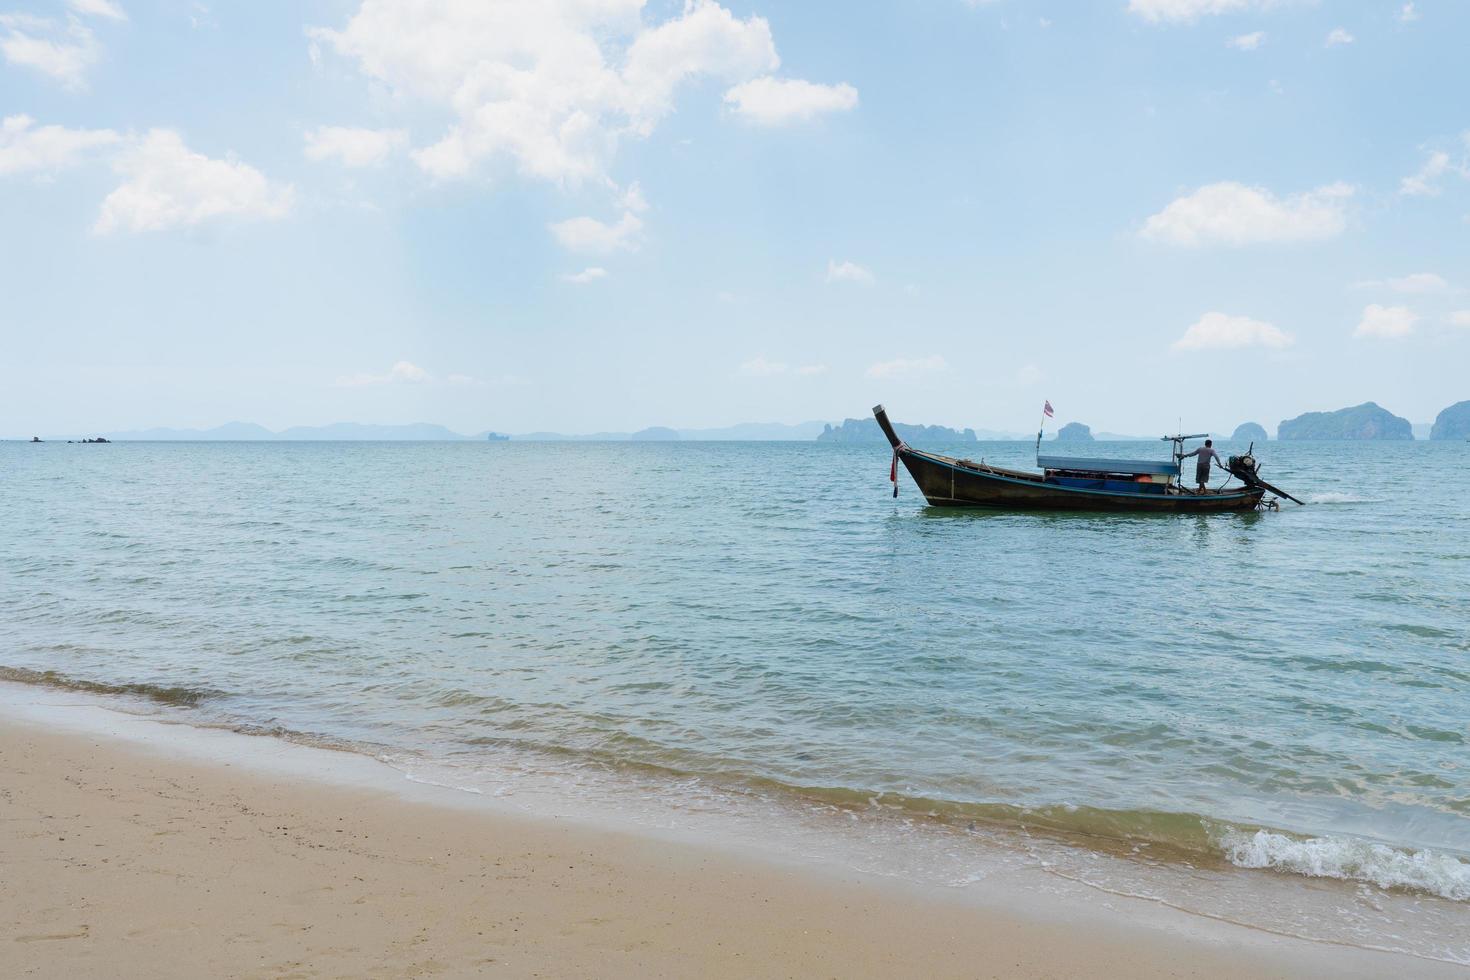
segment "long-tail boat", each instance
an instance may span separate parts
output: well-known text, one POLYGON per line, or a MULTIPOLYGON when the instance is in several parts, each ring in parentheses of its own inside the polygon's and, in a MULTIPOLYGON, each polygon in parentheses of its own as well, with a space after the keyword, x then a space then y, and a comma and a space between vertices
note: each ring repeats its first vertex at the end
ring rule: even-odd
POLYGON ((1299 500, 1261 480, 1253 453, 1230 457, 1226 467, 1242 486, 1195 490, 1184 485, 1180 478, 1182 448, 1186 440, 1204 438, 1203 434, 1162 437, 1175 447, 1171 461, 1135 460, 1041 455, 1039 436, 1037 463, 1042 473, 1020 471, 914 449, 900 439, 881 404, 872 412, 893 448, 893 463, 890 475, 897 495, 897 463, 902 462, 930 505, 944 507, 978 507, 1032 509, 1147 511, 1189 513, 1248 510, 1273 505, 1275 500, 1262 504, 1267 491, 1301 504, 1299 500))

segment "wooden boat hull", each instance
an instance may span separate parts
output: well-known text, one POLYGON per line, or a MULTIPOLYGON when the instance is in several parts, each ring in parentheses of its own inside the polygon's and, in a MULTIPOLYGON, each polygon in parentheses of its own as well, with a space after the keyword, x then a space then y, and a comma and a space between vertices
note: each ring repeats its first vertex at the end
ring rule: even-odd
POLYGON ((1169 513, 1206 513, 1256 509, 1265 490, 1252 487, 1223 492, 1125 493, 1064 487, 1045 482, 1041 476, 962 462, 900 446, 897 454, 930 505, 942 507, 981 507, 1015 509, 1138 511, 1169 513))
POLYGON ((1120 511, 1171 513, 1205 513, 1252 510, 1259 506, 1266 490, 1265 486, 1245 486, 1229 490, 1197 492, 1154 484, 1141 485, 1139 491, 1119 490, 1117 481, 1103 479, 1095 481, 1097 488, 1069 485, 1042 474, 1007 469, 912 449, 901 440, 881 405, 874 408, 875 418, 894 450, 896 459, 902 462, 930 505, 941 507, 980 507, 1014 509, 1120 511))

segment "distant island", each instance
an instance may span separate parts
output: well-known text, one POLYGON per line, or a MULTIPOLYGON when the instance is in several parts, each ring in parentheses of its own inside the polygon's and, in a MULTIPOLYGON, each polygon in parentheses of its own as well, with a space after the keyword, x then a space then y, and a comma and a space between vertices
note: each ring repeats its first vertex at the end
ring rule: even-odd
MULTIPOLYGON (((838 428, 828 424, 817 437, 818 442, 853 443, 886 442, 886 438, 874 417, 859 419, 847 418, 838 428)), ((977 442, 975 430, 968 428, 961 430, 935 425, 931 426, 894 423, 894 429, 905 442, 977 442)))
POLYGON ((671 438, 689 440, 810 441, 821 433, 826 423, 810 421, 799 423, 766 423, 752 422, 717 428, 676 429, 658 426, 636 432, 607 431, 583 434, 569 434, 547 431, 513 434, 491 429, 467 435, 436 424, 377 425, 354 423, 338 423, 321 426, 296 426, 277 432, 254 423, 235 422, 204 429, 156 428, 106 433, 109 439, 120 441, 518 441, 626 441, 634 439, 671 438), (648 435, 661 432, 666 435, 648 435))
POLYGON ((1439 413, 1430 432, 1429 440, 1455 440, 1470 439, 1470 401, 1462 401, 1448 407, 1439 413))
POLYGON ((646 428, 634 433, 629 437, 630 441, 678 441, 681 437, 679 432, 670 428, 659 426, 646 428))
MULTIPOLYGON (((820 435, 827 424, 818 420, 799 423, 765 423, 755 422, 739 423, 731 426, 708 428, 670 428, 680 440, 697 441, 810 441, 820 435)), ((609 431, 581 434, 569 434, 552 431, 536 431, 512 436, 515 441, 622 441, 634 439, 639 433, 609 431)))
MULTIPOLYGON (((434 423, 382 424, 343 422, 318 426, 295 426, 276 431, 252 422, 235 421, 211 428, 156 428, 107 432, 94 441, 546 441, 800 441, 882 443, 886 441, 874 418, 847 419, 840 424, 815 421, 797 423, 751 422, 711 428, 679 428, 657 425, 634 431, 605 431, 577 434, 543 431, 514 434, 489 429, 466 435, 434 423)), ((1276 438, 1284 440, 1406 440, 1416 438, 1443 440, 1470 439, 1470 401, 1461 401, 1443 410, 1434 423, 1415 426, 1372 402, 1332 412, 1311 412, 1281 423, 1276 438)), ((896 423, 901 436, 915 444, 1022 440, 1030 442, 1035 436, 1007 431, 896 423)), ((1072 422, 1062 426, 1053 439, 1060 442, 1127 441, 1152 438, 1093 431, 1087 424, 1072 422)), ((1257 422, 1244 422, 1233 431, 1234 442, 1262 442, 1272 438, 1268 430, 1257 422)), ((57 441, 82 441, 75 433, 51 434, 45 438, 57 441)))
POLYGON ((1312 412, 1281 422, 1278 428, 1278 438, 1283 441, 1294 440, 1413 440, 1412 427, 1408 420, 1394 415, 1373 402, 1367 402, 1360 405, 1331 412, 1312 412))
POLYGON ((113 441, 455 441, 480 440, 497 437, 498 433, 482 432, 469 437, 440 425, 428 423, 385 425, 344 422, 321 426, 295 426, 276 432, 254 423, 236 421, 208 429, 157 428, 108 433, 113 441))

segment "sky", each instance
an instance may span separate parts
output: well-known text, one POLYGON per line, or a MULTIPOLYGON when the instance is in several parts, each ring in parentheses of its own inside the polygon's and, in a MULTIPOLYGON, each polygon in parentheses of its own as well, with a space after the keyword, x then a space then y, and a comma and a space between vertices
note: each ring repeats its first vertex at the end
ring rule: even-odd
POLYGON ((1215 431, 1373 400, 1417 423, 1470 396, 1470 6, 1457 0, 1106 0, 642 2, 638 0, 0 0, 0 435, 257 422, 271 428, 339 422, 437 422, 461 431, 588 431, 860 418, 881 401, 898 421, 1032 431, 1048 398, 1058 417, 1114 432, 1215 431))

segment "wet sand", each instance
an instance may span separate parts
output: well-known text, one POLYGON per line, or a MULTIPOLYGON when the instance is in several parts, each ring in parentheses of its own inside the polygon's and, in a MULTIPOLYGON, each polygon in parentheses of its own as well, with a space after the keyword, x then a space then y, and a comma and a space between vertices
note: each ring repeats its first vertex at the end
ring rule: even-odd
MULTIPOLYGON (((921 890, 855 874, 782 866, 714 847, 601 830, 581 822, 532 819, 483 805, 453 805, 393 789, 394 772, 364 757, 217 732, 217 748, 255 742, 280 765, 170 750, 167 738, 140 741, 60 726, 14 711, 0 716, 0 960, 8 977, 289 977, 498 975, 512 977, 1043 977, 1466 976, 1465 970, 1402 956, 1302 942, 1109 897, 1090 910, 1015 907, 991 895, 921 890)), ((120 726, 178 727, 131 717, 120 726)))

